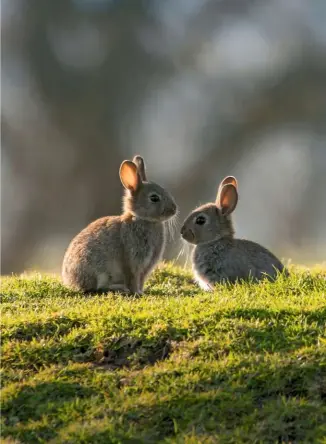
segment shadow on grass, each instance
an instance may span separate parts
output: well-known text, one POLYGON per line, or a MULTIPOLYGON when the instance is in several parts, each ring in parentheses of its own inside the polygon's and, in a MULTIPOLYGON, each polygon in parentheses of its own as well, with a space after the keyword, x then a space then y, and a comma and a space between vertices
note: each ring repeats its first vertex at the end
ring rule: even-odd
POLYGON ((50 319, 48 319, 44 322, 40 321, 28 322, 23 322, 10 328, 2 333, 2 341, 11 340, 19 340, 30 341, 34 339, 45 338, 49 338, 57 336, 62 336, 69 333, 72 329, 86 326, 86 321, 61 315, 62 316, 54 316, 50 319))
MULTIPOLYGON (((128 316, 121 324, 121 315, 116 326, 111 318, 108 328, 110 332, 105 336, 105 324, 100 335, 97 330, 92 331, 81 328, 73 338, 66 340, 64 335, 80 325, 80 321, 63 318, 61 324, 48 325, 44 326, 36 322, 36 333, 32 337, 35 324, 27 324, 24 328, 30 340, 35 338, 39 339, 44 331, 48 337, 48 331, 59 331, 61 335, 48 344, 45 342, 13 341, 3 353, 3 368, 11 367, 24 369, 28 368, 37 369, 50 364, 66 364, 70 361, 75 362, 87 362, 105 366, 109 369, 134 366, 140 368, 168 358, 172 350, 171 343, 176 343, 173 352, 177 351, 177 344, 189 344, 189 348, 200 338, 204 338, 201 351, 194 348, 190 356, 200 355, 210 357, 215 356, 217 360, 222 356, 234 351, 238 353, 282 352, 293 351, 304 346, 318 345, 319 336, 322 336, 325 323, 326 309, 312 311, 281 310, 277 312, 261 309, 242 309, 216 312, 206 318, 202 317, 193 320, 185 327, 168 326, 163 330, 153 335, 149 334, 154 323, 150 325, 146 319, 146 330, 138 336, 122 332, 142 328, 142 321, 135 326, 128 316), (113 338, 112 325, 115 325, 116 334, 113 338)), ((22 333, 19 329, 17 333, 21 338, 22 333)))
POLYGON ((2 412, 7 422, 10 422, 9 412, 11 417, 17 418, 21 422, 27 422, 32 416, 34 420, 39 420, 45 414, 52 414, 58 411, 64 402, 74 399, 80 399, 89 397, 96 393, 94 390, 83 386, 79 383, 56 381, 51 382, 43 382, 33 385, 24 385, 17 392, 11 400, 2 402, 2 412))
POLYGON ((212 370, 208 365, 187 367, 185 363, 178 373, 171 369, 148 374, 135 385, 136 380, 130 375, 126 384, 119 388, 118 402, 111 393, 109 397, 100 384, 97 390, 82 385, 82 374, 79 383, 58 382, 38 383, 32 386, 22 386, 9 400, 4 402, 2 411, 6 426, 3 436, 10 436, 28 443, 55 441, 68 443, 83 442, 156 442, 194 432, 198 443, 202 434, 221 437, 220 442, 236 442, 237 435, 240 442, 318 442, 326 417, 325 401, 326 393, 326 365, 319 365, 322 356, 316 352, 312 352, 301 360, 290 356, 283 361, 275 362, 261 358, 256 362, 245 360, 238 364, 212 370), (92 426, 94 405, 101 406, 102 413, 92 426), (129 384, 135 391, 126 390, 129 384), (66 403, 70 403, 69 409, 64 409, 66 403), (86 400, 82 406, 79 401, 86 400), (46 422, 42 421, 44 417, 48 418, 46 422), (164 397, 159 396, 164 392, 164 397))
MULTIPOLYGON (((238 428, 249 435, 246 442, 264 442, 268 443, 283 442, 317 442, 317 437, 326 421, 326 411, 324 407, 326 367, 318 367, 315 362, 299 362, 294 359, 289 363, 272 367, 263 361, 256 367, 246 368, 246 363, 224 371, 220 371, 187 386, 181 383, 180 388, 172 384, 172 394, 162 401, 158 396, 156 404, 146 407, 133 408, 125 414, 123 419, 126 425, 132 423, 141 436, 142 430, 148 430, 148 435, 142 437, 150 440, 163 439, 177 435, 181 431, 188 432, 195 431, 199 438, 201 433, 210 433, 214 436, 220 433, 223 437, 234 438, 234 430, 238 428)), ((161 383, 157 379, 156 387, 161 383)), ((170 393, 167 387, 166 394, 170 393)))
POLYGON ((95 394, 99 394, 95 390, 85 387, 78 383, 62 382, 43 382, 33 385, 26 385, 17 390, 11 399, 2 402, 2 416, 5 426, 3 430, 4 436, 16 435, 23 431, 24 438, 24 442, 39 442, 34 434, 38 434, 44 438, 49 439, 53 438, 56 434, 56 429, 62 425, 65 420, 57 414, 61 412, 65 404, 70 401, 76 401, 89 398, 95 394), (41 421, 44 416, 48 416, 52 417, 52 421, 46 427, 41 421), (35 422, 40 421, 39 425, 35 424, 35 428, 31 429, 23 427, 31 421, 35 422))
POLYGON ((233 332, 235 337, 231 343, 229 349, 240 353, 265 351, 270 352, 293 351, 304 346, 316 344, 317 346, 319 336, 321 336, 326 322, 326 309, 322 308, 314 311, 294 310, 283 310, 277 311, 261 309, 241 309, 222 311, 212 315, 216 321, 216 329, 222 333, 233 332), (252 321, 252 325, 231 322, 234 320, 245 321, 252 321), (265 321, 263 325, 255 326, 256 321, 265 321))
POLYGON ((319 325, 325 325, 326 321, 326 307, 324 307, 319 309, 311 311, 312 310, 299 310, 295 309, 289 310, 282 309, 277 311, 265 309, 256 308, 250 309, 246 308, 244 309, 240 308, 235 310, 227 310, 221 313, 221 317, 230 318, 241 318, 249 320, 253 319, 264 320, 275 320, 279 322, 290 319, 294 319, 300 317, 305 317, 307 322, 315 322, 319 325))
POLYGON ((74 343, 64 343, 60 341, 50 346, 43 344, 37 344, 36 347, 28 346, 29 343, 18 343, 10 349, 6 356, 6 364, 4 368, 12 367, 13 364, 16 369, 30 369, 36 371, 47 366, 52 364, 65 365, 70 362, 83 363, 92 363, 97 366, 102 366, 110 370, 112 370, 123 367, 134 367, 141 368, 147 365, 152 365, 161 360, 167 359, 171 351, 170 339, 166 337, 151 339, 123 335, 116 338, 94 344, 94 337, 89 333, 81 336, 80 342, 77 337, 74 343))
POLYGON ((145 340, 128 336, 123 336, 118 338, 117 338, 109 345, 98 345, 96 352, 94 365, 99 366, 108 370, 114 370, 120 368, 133 366, 139 368, 143 368, 144 366, 153 365, 159 361, 162 361, 168 358, 172 350, 171 341, 166 338, 162 338, 152 341, 145 340))
MULTIPOLYGON (((262 442, 266 443, 285 442, 317 442, 317 439, 322 437, 321 427, 326 419, 325 413, 321 409, 321 404, 306 399, 302 401, 294 397, 283 398, 281 394, 272 397, 266 398, 263 403, 258 403, 247 394, 221 391, 213 389, 205 392, 188 395, 172 400, 161 402, 150 408, 134 410, 129 412, 124 419, 126 425, 132 423, 144 441, 154 442, 168 438, 177 437, 180 432, 193 433, 198 437, 196 442, 200 442, 200 436, 204 433, 215 437, 219 436, 223 437, 219 442, 246 442, 262 442), (235 441, 235 429, 239 430, 239 439, 247 436, 245 441, 235 441), (144 437, 143 430, 147 431, 144 437)), ((92 437, 96 442, 96 434, 92 437)))

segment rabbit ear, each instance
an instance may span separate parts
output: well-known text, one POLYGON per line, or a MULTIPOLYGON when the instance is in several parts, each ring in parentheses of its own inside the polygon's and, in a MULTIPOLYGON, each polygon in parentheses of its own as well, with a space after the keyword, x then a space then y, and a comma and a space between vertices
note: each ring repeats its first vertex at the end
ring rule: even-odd
POLYGON ((219 206, 219 197, 222 189, 224 185, 231 184, 236 188, 237 191, 238 187, 238 183, 235 177, 233 176, 226 176, 221 182, 219 185, 216 200, 217 206, 219 206))
POLYGON ((226 176, 221 182, 218 189, 218 196, 220 192, 220 191, 224 185, 229 184, 230 184, 234 185, 237 190, 238 188, 238 183, 235 177, 233 176, 226 176))
POLYGON ((140 175, 142 181, 148 182, 147 181, 147 179, 145 165, 144 160, 140 155, 136 155, 135 157, 134 155, 133 161, 137 166, 139 175, 140 175))
POLYGON ((217 206, 221 211, 223 215, 228 215, 232 213, 236 207, 238 200, 238 194, 237 189, 233 184, 229 183, 228 183, 224 185, 223 185, 220 190, 217 199, 217 203, 216 201, 217 206))
POLYGON ((132 192, 135 192, 139 187, 141 183, 141 180, 136 164, 131 161, 125 160, 127 161, 122 162, 119 173, 120 177, 120 179, 124 187, 132 192))

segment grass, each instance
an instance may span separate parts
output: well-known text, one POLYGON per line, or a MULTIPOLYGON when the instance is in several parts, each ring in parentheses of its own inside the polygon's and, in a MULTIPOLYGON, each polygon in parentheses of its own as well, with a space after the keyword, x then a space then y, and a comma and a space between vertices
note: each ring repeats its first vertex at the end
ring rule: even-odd
POLYGON ((58 278, 38 275, 2 278, 2 442, 41 443, 301 443, 326 443, 326 271, 292 269, 290 279, 281 278, 275 283, 246 284, 231 286, 217 286, 214 293, 203 293, 193 284, 190 273, 166 264, 154 273, 148 283, 146 296, 137 299, 113 295, 84 296, 63 287, 58 278))

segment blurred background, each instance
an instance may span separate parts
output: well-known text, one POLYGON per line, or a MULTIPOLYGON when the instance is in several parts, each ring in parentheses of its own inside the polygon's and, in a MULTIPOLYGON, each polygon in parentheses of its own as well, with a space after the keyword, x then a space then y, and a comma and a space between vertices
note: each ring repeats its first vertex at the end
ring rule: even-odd
MULTIPOLYGON (((238 236, 258 241, 283 258, 291 258, 293 262, 309 264, 326 261, 326 0, 2 0, 1 22, 2 34, 2 146, 1 154, 2 274, 32 269, 59 271, 65 249, 73 236, 97 217, 120 213, 122 189, 118 175, 120 162, 138 152, 146 158, 149 177, 170 189, 180 206, 180 220, 198 204, 214 200, 219 181, 226 175, 232 174, 238 177, 240 198, 234 217, 238 236)), ((171 241, 165 258, 175 257, 182 245, 171 241)))

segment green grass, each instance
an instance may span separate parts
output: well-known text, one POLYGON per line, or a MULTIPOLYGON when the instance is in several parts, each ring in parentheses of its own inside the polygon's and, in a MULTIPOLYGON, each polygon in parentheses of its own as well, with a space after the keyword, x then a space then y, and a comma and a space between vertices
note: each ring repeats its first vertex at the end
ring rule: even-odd
POLYGON ((203 293, 192 282, 191 275, 186 271, 167 265, 156 271, 147 284, 146 296, 137 299, 113 295, 84 296, 63 287, 58 278, 38 275, 2 278, 2 430, 3 442, 45 443, 326 443, 326 271, 292 269, 290 279, 281 278, 275 283, 246 284, 231 286, 217 286, 214 293, 203 293))

